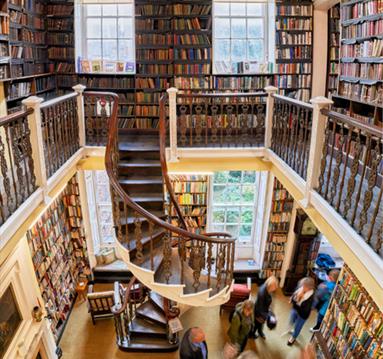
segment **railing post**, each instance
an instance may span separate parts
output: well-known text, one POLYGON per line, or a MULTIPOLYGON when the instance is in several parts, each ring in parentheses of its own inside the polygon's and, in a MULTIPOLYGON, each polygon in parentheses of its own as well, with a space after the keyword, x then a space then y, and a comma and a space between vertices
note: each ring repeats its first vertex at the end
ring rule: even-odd
POLYGON ((272 133, 272 123, 274 108, 274 99, 273 95, 279 90, 276 87, 272 86, 268 86, 264 88, 267 94, 268 94, 267 98, 266 107, 266 111, 265 132, 265 148, 267 149, 271 147, 272 133))
POLYGON ((312 125, 311 134, 311 138, 306 180, 305 194, 302 204, 306 209, 309 206, 311 201, 310 194, 313 189, 317 187, 319 179, 320 169, 320 164, 325 136, 325 131, 327 123, 327 116, 322 115, 321 111, 323 108, 327 108, 334 102, 321 95, 310 100, 313 105, 312 125))
POLYGON ((177 134, 177 112, 176 107, 177 101, 176 97, 177 95, 178 89, 174 87, 167 89, 169 97, 169 126, 170 148, 170 155, 169 162, 178 162, 177 134))
POLYGON ((77 100, 77 107, 79 126, 79 143, 80 147, 85 147, 86 143, 85 121, 84 108, 84 100, 83 93, 86 87, 86 86, 79 84, 76 85, 71 88, 78 93, 77 100))
POLYGON ((40 106, 44 99, 36 96, 31 96, 21 102, 28 108, 32 108, 34 110, 28 117, 28 123, 30 130, 30 138, 32 150, 32 156, 34 163, 35 174, 36 180, 36 185, 44 190, 44 197, 47 197, 47 176, 45 159, 44 152, 44 145, 41 121, 41 113, 40 106))

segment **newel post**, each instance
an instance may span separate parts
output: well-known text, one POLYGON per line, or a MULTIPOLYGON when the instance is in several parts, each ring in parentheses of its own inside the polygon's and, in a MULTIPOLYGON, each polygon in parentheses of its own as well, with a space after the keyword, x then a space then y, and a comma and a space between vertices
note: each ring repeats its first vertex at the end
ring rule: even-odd
POLYGON ((28 117, 28 125, 30 129, 30 138, 32 150, 32 156, 34 164, 34 168, 36 180, 36 185, 41 188, 42 188, 45 194, 47 186, 47 176, 45 159, 44 152, 44 144, 41 120, 41 111, 40 106, 44 99, 36 96, 31 96, 21 102, 28 108, 32 108, 34 110, 28 117))
POLYGON ((86 86, 79 84, 76 85, 71 88, 78 94, 77 99, 77 107, 79 131, 79 143, 80 147, 85 147, 86 143, 85 121, 84 108, 84 98, 83 93, 86 87, 86 86))
POLYGON ((274 108, 274 102, 275 100, 273 96, 278 90, 276 87, 272 86, 266 86, 265 90, 268 96, 267 95, 266 109, 265 130, 265 148, 267 149, 271 147, 272 133, 272 124, 274 108))
POLYGON ((310 152, 309 153, 306 182, 305 195, 302 203, 305 208, 309 207, 311 199, 310 196, 311 191, 317 187, 320 173, 320 164, 325 137, 325 133, 327 122, 327 117, 321 113, 321 110, 330 106, 334 102, 321 95, 310 100, 313 105, 312 127, 311 132, 310 152))
POLYGON ((168 89, 167 88, 167 92, 169 97, 169 126, 170 148, 170 155, 169 162, 178 162, 177 134, 177 110, 176 106, 177 102, 176 96, 177 98, 178 89, 173 87, 168 89))

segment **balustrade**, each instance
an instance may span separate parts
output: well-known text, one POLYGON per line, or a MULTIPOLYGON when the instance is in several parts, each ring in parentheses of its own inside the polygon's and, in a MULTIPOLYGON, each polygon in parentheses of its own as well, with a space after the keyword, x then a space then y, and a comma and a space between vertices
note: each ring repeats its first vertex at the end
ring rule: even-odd
POLYGON ((383 133, 381 128, 364 124, 349 117, 332 111, 322 110, 322 113, 328 117, 327 125, 325 131, 325 139, 321 158, 319 184, 317 188, 318 193, 348 222, 381 257, 383 257, 383 206, 382 202, 383 184, 383 133))
POLYGON ((32 108, 28 110, 17 112, 11 115, 0 118, 0 170, 1 174, 0 183, 0 226, 4 223, 36 189, 36 178, 34 170, 34 163, 32 155, 31 134, 28 121, 28 115, 34 112, 32 108))

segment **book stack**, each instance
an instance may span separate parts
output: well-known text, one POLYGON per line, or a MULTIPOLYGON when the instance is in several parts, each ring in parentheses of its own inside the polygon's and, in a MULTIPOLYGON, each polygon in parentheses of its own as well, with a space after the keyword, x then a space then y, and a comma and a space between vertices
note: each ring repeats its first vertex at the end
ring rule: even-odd
POLYGON ((329 29, 328 38, 328 65, 327 90, 327 96, 331 99, 332 94, 336 93, 338 88, 339 64, 339 57, 340 35, 340 7, 338 3, 335 6, 329 9, 328 14, 328 31, 329 29))

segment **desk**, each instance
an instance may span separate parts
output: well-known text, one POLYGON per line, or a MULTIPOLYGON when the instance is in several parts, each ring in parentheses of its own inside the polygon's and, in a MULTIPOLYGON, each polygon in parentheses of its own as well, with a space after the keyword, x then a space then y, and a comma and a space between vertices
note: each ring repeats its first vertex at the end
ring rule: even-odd
POLYGON ((83 279, 77 283, 77 285, 75 289, 80 299, 82 298, 83 301, 86 301, 87 295, 87 289, 88 281, 83 279))

